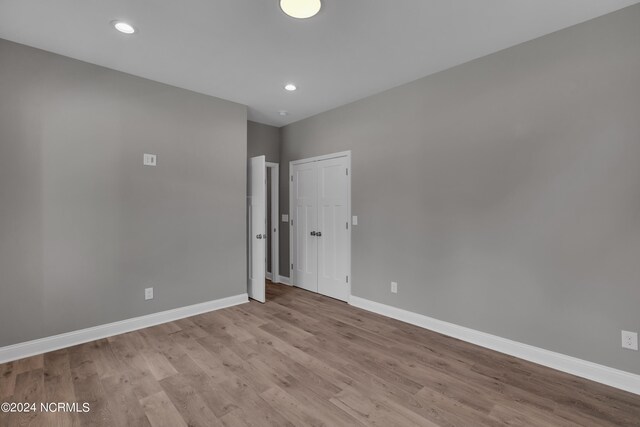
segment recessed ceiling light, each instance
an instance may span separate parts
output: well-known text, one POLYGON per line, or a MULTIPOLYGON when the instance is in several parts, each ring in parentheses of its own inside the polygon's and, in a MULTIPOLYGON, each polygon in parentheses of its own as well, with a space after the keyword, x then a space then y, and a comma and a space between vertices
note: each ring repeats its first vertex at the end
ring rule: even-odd
POLYGON ((287 116, 289 113, 286 111, 283 110, 278 112, 280 116, 287 116))
POLYGON ((132 34, 136 32, 135 28, 131 25, 125 22, 121 21, 113 21, 112 24, 115 28, 117 30, 125 34, 132 34))
POLYGON ((284 86, 284 88, 285 90, 290 91, 295 91, 297 89, 296 85, 292 83, 289 83, 284 86))
POLYGON ((321 7, 321 0, 280 0, 280 6, 284 13, 294 18, 303 19, 312 17, 320 11, 321 7))

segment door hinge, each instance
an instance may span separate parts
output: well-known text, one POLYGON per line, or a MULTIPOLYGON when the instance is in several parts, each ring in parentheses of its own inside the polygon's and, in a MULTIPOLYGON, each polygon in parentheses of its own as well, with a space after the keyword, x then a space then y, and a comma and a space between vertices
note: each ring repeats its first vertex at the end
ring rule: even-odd
POLYGON ((293 220, 290 220, 291 226, 293 226, 293 220))
POLYGON ((346 169, 346 175, 348 176, 349 175, 349 171, 347 167, 346 169))
POLYGON ((346 223, 346 228, 348 231, 348 220, 346 223))
POLYGON ((350 282, 349 281, 349 277, 347 275, 346 277, 346 283, 350 282))
POLYGON ((291 264, 291 269, 293 269, 293 264, 291 264))
POLYGON ((289 177, 291 178, 291 182, 293 182, 293 176, 289 177))

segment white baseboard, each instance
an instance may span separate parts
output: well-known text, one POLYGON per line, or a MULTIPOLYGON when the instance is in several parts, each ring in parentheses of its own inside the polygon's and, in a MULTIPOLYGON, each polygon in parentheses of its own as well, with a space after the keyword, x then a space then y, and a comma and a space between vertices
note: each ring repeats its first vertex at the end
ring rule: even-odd
POLYGON ((151 314, 102 325, 43 338, 4 347, 0 347, 0 364, 76 345, 140 329, 228 307, 249 302, 247 293, 229 297, 151 314))
POLYGON ((288 285, 289 286, 293 286, 291 282, 290 283, 290 278, 285 276, 280 276, 279 274, 278 278, 278 282, 282 284, 288 285))
POLYGON ((266 272, 265 275, 268 280, 272 280, 273 282, 273 276, 271 272, 266 272))
POLYGON ((351 295, 348 303, 359 308, 402 321, 480 346, 574 375, 640 395, 640 375, 635 374, 580 359, 507 339, 422 315, 412 312, 351 295))

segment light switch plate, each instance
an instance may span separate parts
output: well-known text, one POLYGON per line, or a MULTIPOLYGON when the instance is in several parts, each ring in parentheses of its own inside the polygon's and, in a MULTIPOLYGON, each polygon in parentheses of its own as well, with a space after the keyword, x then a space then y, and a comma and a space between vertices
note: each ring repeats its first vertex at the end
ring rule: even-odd
POLYGON ((356 216, 352 216, 352 225, 358 225, 358 217, 356 216))
POLYGON ((289 217, 288 214, 282 214, 282 222, 286 223, 287 222, 289 221, 289 217))
POLYGON ((157 159, 155 154, 149 154, 145 153, 143 156, 143 165, 148 166, 156 166, 157 162, 156 161, 157 159))
POLYGON ((149 287, 151 288, 145 288, 145 300, 150 300, 154 298, 154 292, 153 287, 149 287))
POLYGON ((396 282, 391 282, 391 292, 393 293, 397 293, 398 291, 398 283, 396 282))

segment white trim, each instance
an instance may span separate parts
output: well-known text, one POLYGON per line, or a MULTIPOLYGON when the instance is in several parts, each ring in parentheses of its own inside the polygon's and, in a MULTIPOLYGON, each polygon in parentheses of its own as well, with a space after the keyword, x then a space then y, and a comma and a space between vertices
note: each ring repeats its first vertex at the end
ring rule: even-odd
POLYGON ((290 173, 291 171, 291 166, 301 164, 307 163, 336 158, 343 157, 347 157, 351 158, 351 150, 346 151, 334 153, 307 158, 291 161, 290 162, 290 173))
POLYGON ((265 274, 266 278, 267 279, 273 281, 273 277, 272 273, 267 271, 265 274))
POLYGON ((176 320, 249 302, 247 293, 245 293, 225 298, 160 312, 84 329, 61 334, 25 342, 0 348, 0 364, 88 342, 176 320))
POLYGON ((352 294, 353 285, 352 266, 352 227, 353 229, 352 220, 352 175, 353 175, 351 151, 347 151, 348 175, 347 185, 348 185, 347 217, 348 237, 348 271, 347 286, 348 286, 347 303, 350 299, 352 294))
POLYGON ((291 282, 289 277, 282 276, 278 276, 278 283, 284 284, 289 286, 293 286, 291 282))
POLYGON ((412 312, 351 295, 349 302, 350 305, 424 328, 477 345, 577 376, 640 395, 640 375, 635 374, 580 359, 507 339, 422 315, 412 312))

